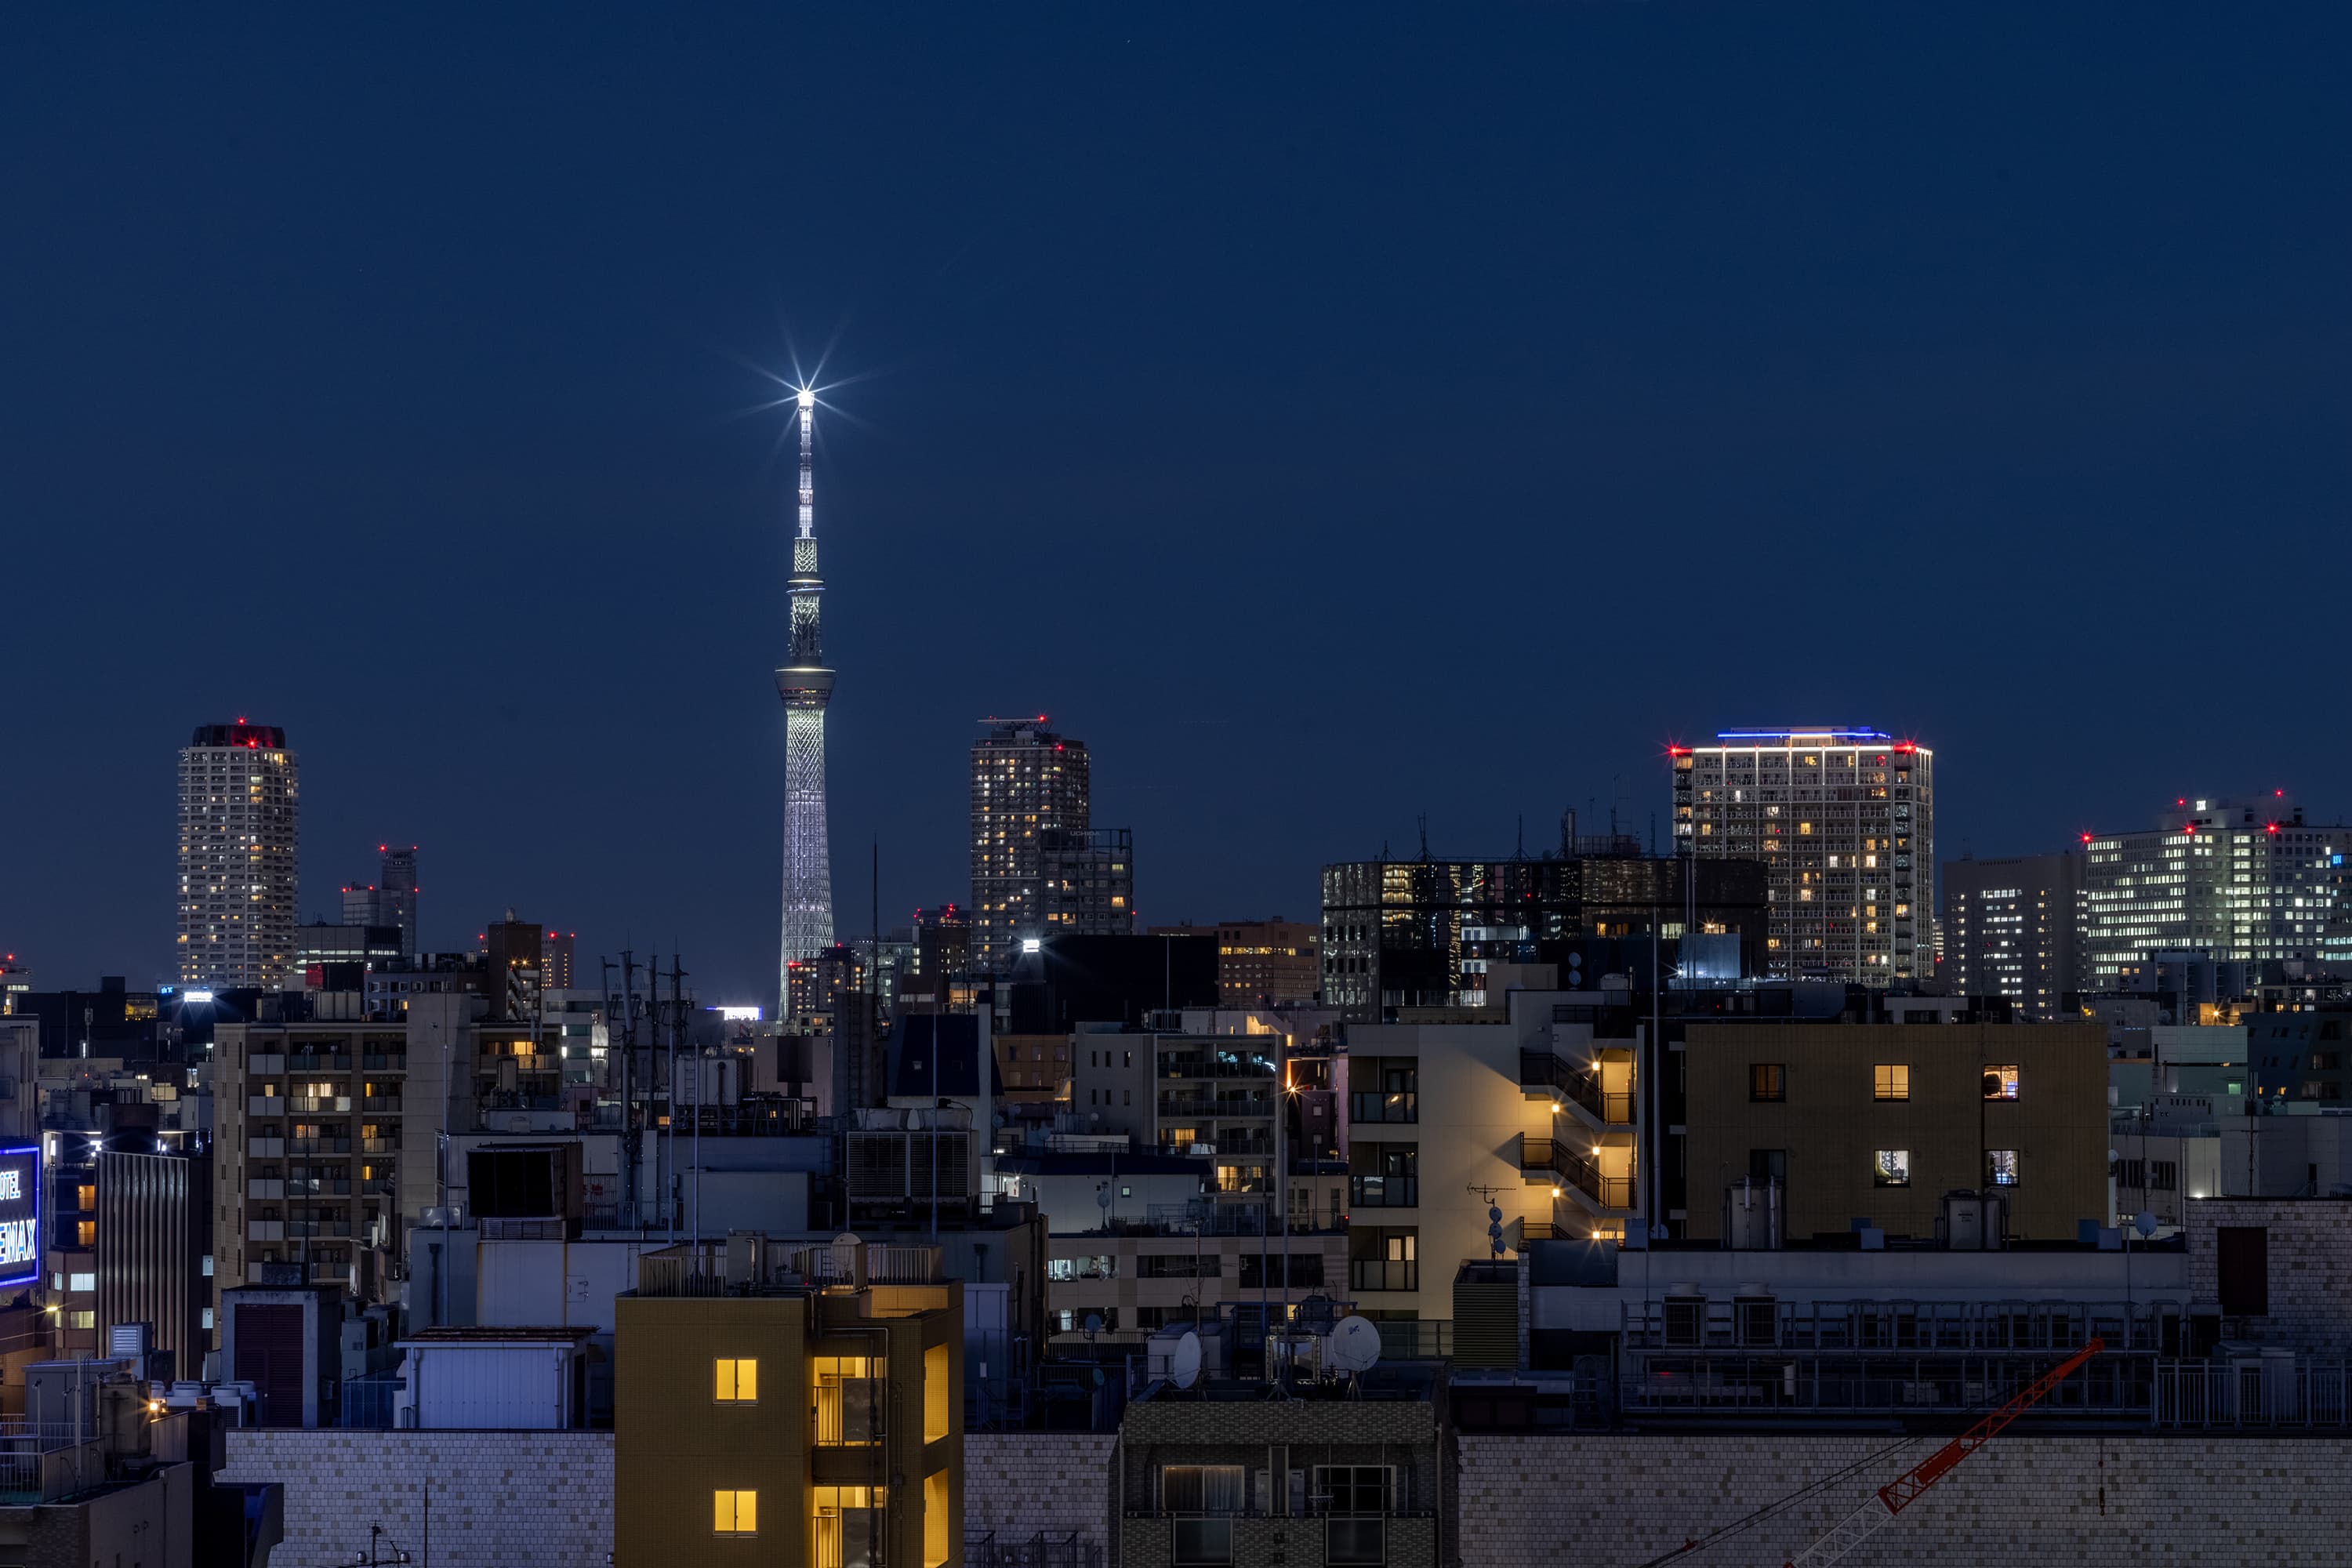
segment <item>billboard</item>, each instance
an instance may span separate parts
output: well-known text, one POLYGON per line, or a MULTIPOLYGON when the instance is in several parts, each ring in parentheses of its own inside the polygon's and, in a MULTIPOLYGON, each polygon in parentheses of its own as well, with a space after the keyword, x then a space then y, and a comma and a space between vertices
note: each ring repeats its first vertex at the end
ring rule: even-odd
POLYGON ((37 1282, 41 1276, 41 1241, 39 1231, 40 1154, 37 1146, 0 1149, 0 1289, 37 1282))

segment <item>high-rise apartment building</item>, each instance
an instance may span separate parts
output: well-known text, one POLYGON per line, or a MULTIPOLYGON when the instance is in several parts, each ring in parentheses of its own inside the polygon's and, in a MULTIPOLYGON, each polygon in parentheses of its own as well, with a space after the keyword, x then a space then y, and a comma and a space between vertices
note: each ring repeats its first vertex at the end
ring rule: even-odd
POLYGON ((177 973, 184 987, 215 990, 239 988, 279 990, 294 959, 297 914, 298 771, 281 728, 239 721, 198 726, 179 757, 179 793, 177 973))
POLYGON ((1943 866, 1944 975, 1956 995, 2008 997, 2024 1017, 2037 1022, 2059 1019, 2065 994, 2083 990, 2080 942, 2084 909, 2084 855, 2069 851, 2047 855, 1982 859, 1967 857, 1943 866))
POLYGON ((989 731, 974 742, 971 752, 971 954, 975 971, 984 974, 1007 973, 1024 941, 1043 938, 1043 851, 1045 833, 1059 830, 1083 831, 1090 826, 1090 769, 1086 744, 1051 731, 1043 714, 1035 721, 989 721, 989 731))
POLYGON ((2088 989, 2116 990, 2125 967, 2157 951, 2200 952, 2217 960, 2252 962, 2320 957, 2322 931, 2342 902, 2352 826, 2307 825, 2299 807, 2282 793, 2250 802, 2183 797, 2144 830, 2085 837, 2084 962, 2088 989))
POLYGON ((1044 934, 1128 935, 1135 930, 1134 873, 1131 830, 1124 828, 1058 829, 1045 830, 1040 838, 1040 911, 1044 934))
POLYGON ((1696 858, 1761 860, 1769 869, 1769 970, 1774 976, 1882 985, 1934 975, 1934 811, 1931 751, 1874 728, 1795 728, 1720 731, 1710 747, 1673 747, 1675 834, 1696 858))

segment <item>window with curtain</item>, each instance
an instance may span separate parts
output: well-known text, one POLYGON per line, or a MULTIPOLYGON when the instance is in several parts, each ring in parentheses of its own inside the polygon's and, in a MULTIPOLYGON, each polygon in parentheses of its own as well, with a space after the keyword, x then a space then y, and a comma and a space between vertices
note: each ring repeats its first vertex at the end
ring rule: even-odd
POLYGON ((1163 1512, 1232 1515, 1244 1511, 1244 1468, 1240 1466, 1166 1466, 1160 1474, 1163 1512))

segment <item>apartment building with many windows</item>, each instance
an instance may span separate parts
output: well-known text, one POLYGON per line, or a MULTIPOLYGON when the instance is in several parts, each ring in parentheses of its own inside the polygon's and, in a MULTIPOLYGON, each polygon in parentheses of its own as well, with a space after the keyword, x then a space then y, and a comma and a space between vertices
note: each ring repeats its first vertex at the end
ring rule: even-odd
POLYGON ((1834 980, 1878 986, 1934 977, 1935 858, 1933 754, 1928 749, 1870 727, 1719 731, 1712 746, 1673 747, 1675 836, 1696 858, 1760 860, 1769 868, 1769 971, 1779 978, 1834 980))
POLYGON ((1044 936, 1044 836, 1052 831, 1083 832, 1090 827, 1090 764, 1085 742, 1051 731, 1043 715, 1034 721, 990 721, 990 730, 971 749, 971 901, 970 914, 971 965, 981 974, 1004 974, 1022 950, 1022 942, 1044 936))
POLYGON ((298 883, 298 765, 279 726, 251 724, 241 719, 232 723, 199 725, 179 754, 178 831, 177 972, 184 989, 278 989, 285 984, 295 953, 298 883))
POLYGON ((215 1289, 242 1285, 341 1284, 373 1300, 393 1294, 392 1268, 403 1255, 404 1228, 441 1201, 438 1142, 443 1134, 471 1130, 478 1065, 473 995, 445 994, 411 997, 404 1011, 371 1019, 221 1024, 215 1029, 216 1138, 214 1150, 215 1289))

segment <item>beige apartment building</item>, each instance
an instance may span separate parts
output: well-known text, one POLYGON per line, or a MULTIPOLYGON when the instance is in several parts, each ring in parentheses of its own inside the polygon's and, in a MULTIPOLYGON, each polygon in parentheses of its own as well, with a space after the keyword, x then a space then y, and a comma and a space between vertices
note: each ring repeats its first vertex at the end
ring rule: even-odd
POLYGON ((1748 1179, 1781 1181, 1789 1237, 1846 1233, 1861 1218, 1892 1237, 1930 1237, 1947 1192, 1995 1192, 2007 1201, 2009 1236, 2021 1240, 2074 1241, 2079 1221, 2108 1217, 2105 1027, 2097 1024, 1691 1024, 1686 1033, 1688 1237, 1720 1240, 1725 1190, 1748 1179))

